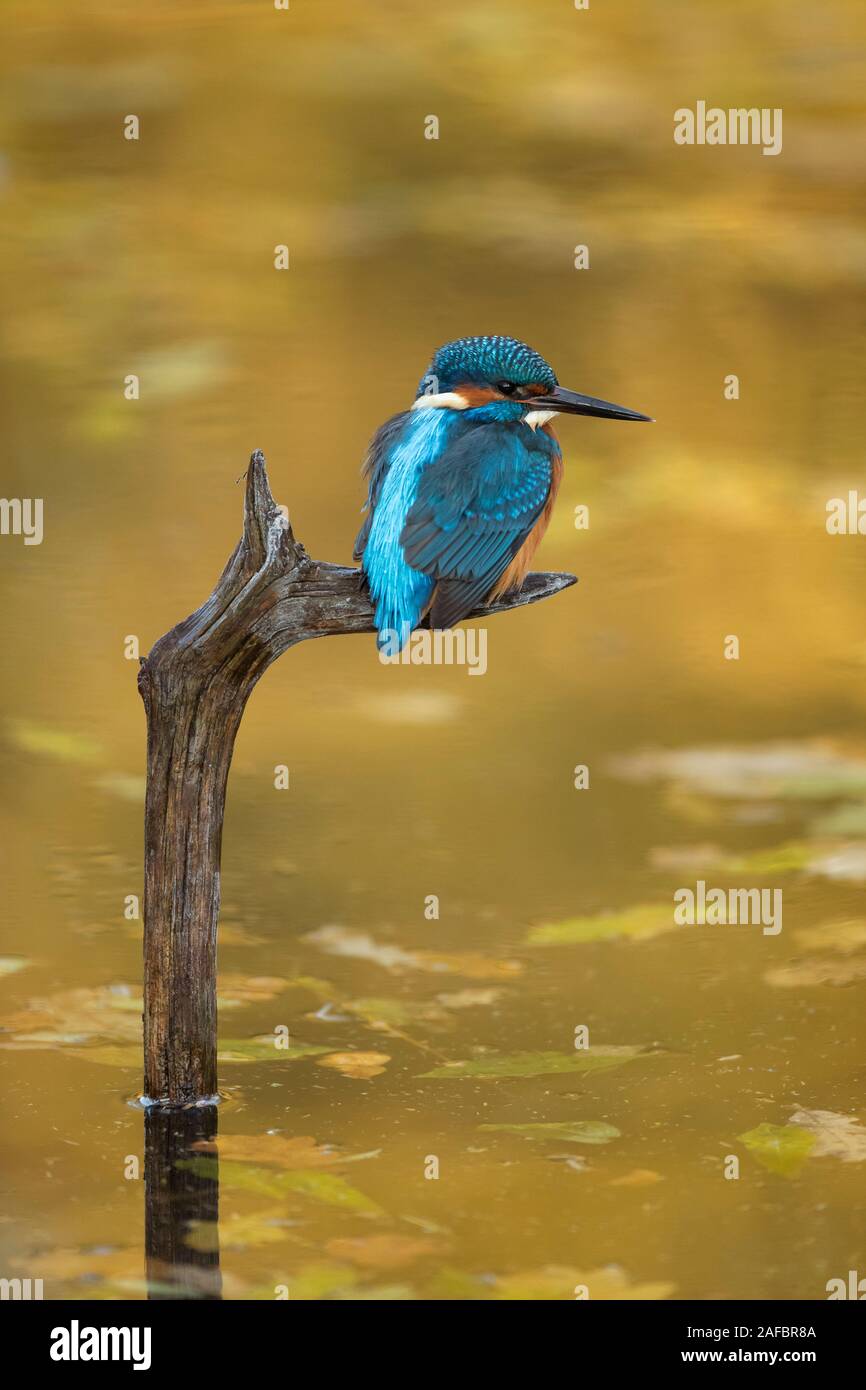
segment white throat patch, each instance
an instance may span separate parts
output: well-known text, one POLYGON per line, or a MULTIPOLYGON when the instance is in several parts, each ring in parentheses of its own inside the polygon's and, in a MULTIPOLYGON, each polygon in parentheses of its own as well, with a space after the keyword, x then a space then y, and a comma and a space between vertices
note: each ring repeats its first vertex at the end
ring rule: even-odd
POLYGON ((556 416, 559 412, 552 410, 541 410, 539 411, 530 411, 524 418, 524 422, 533 430, 543 425, 556 416))

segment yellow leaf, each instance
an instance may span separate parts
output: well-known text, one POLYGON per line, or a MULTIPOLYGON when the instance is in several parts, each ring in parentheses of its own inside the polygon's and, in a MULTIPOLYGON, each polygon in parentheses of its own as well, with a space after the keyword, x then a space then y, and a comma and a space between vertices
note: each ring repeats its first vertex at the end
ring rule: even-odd
POLYGON ((368 1079, 383 1074, 386 1064, 391 1060, 388 1054, 372 1052, 346 1052, 332 1053, 317 1060, 317 1065, 326 1066, 338 1071, 343 1076, 355 1079, 368 1079))

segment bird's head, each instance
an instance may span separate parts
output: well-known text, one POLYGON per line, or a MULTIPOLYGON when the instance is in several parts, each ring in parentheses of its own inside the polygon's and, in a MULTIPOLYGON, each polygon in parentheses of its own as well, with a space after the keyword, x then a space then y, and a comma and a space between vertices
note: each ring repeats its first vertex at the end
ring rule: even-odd
POLYGON ((512 408, 507 413, 515 418, 528 417, 533 424, 541 423, 559 413, 580 414, 620 420, 648 421, 650 417, 603 400, 569 391, 559 385, 555 373, 545 359, 523 342, 507 336, 495 335, 462 338, 446 344, 436 352, 419 386, 413 409, 429 408, 472 409, 509 404, 512 408))

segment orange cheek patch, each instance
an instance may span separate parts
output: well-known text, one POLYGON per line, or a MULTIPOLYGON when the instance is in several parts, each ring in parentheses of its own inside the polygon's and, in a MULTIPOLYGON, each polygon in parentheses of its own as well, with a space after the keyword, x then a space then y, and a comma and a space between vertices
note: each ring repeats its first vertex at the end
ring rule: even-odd
POLYGON ((488 387, 465 384, 460 386, 455 393, 467 402, 467 409, 477 408, 495 401, 505 399, 500 393, 488 387))

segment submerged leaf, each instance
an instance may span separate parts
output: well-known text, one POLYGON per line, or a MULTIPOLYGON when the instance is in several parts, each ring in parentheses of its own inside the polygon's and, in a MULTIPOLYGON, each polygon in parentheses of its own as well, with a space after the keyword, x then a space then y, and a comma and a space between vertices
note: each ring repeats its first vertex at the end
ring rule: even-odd
POLYGON ((371 1237, 335 1238, 327 1241, 326 1252, 338 1259, 347 1260, 364 1268, 373 1269, 390 1269, 413 1263, 423 1257, 441 1253, 442 1246, 437 1242, 429 1239, 382 1233, 371 1237))
POLYGON ((281 1045, 283 1039, 268 1034, 246 1039, 232 1039, 220 1041, 217 1060, 227 1063, 243 1063, 259 1061, 293 1061, 328 1052, 329 1048, 322 1045, 297 1044, 286 1047, 281 1045))
MULTIPOLYGON (((357 1271, 343 1264, 319 1262, 306 1266, 290 1276, 287 1280, 291 1301, 319 1300, 337 1297, 352 1290, 361 1277, 357 1271)), ((272 1297, 272 1293, 268 1291, 265 1296, 272 1297)))
POLYGON ((866 1130, 855 1117, 843 1115, 832 1111, 799 1109, 790 1117, 789 1124, 804 1129, 814 1138, 813 1157, 836 1157, 846 1162, 861 1162, 866 1160, 866 1130))
POLYGON ((142 1045, 109 1045, 90 1047, 74 1047, 69 1049, 69 1055, 94 1064, 119 1068, 141 1070, 143 1063, 142 1045))
POLYGON ((451 1010, 459 1010, 476 1007, 486 1007, 494 1004, 502 997, 503 991, 495 987, 487 988, 469 988, 447 993, 441 993, 436 996, 439 1003, 445 1008, 451 1010))
POLYGON ((236 973, 221 974, 217 978, 217 999, 219 1008, 231 1008, 253 1003, 266 1002, 276 997, 290 986, 288 981, 279 977, 263 976, 248 976, 236 973))
POLYGON ((837 749, 828 742, 815 740, 801 743, 785 742, 749 745, 716 745, 674 749, 650 749, 619 756, 610 761, 615 774, 627 780, 643 783, 661 779, 670 780, 691 791, 722 798, 761 800, 780 798, 815 800, 866 793, 866 760, 837 749))
POLYGON ((644 1301, 665 1299, 673 1293, 675 1286, 668 1282, 630 1284, 626 1273, 617 1266, 609 1266, 583 1272, 572 1268, 551 1265, 498 1278, 494 1297, 499 1300, 520 1301, 553 1300, 575 1300, 577 1290, 586 1288, 590 1301, 639 1300, 644 1301))
POLYGON ((418 968, 438 973, 453 973, 474 979, 511 979, 523 973, 523 963, 512 959, 492 959, 479 953, 444 953, 424 951, 418 951, 413 955, 418 968))
MULTIPOLYGON (((104 1280, 112 1283, 118 1280, 140 1277, 142 1266, 142 1253, 140 1245, 129 1247, 103 1246, 90 1249, 85 1247, 61 1248, 40 1252, 38 1257, 39 1277, 54 1281, 83 1281, 92 1282, 104 1280)), ((25 1258, 12 1256, 10 1260, 11 1268, 24 1270, 28 1274, 34 1267, 35 1256, 25 1258)))
POLYGON ((106 773, 98 778, 94 783, 97 788, 121 799, 136 804, 144 804, 146 789, 146 780, 144 776, 120 773, 106 773))
POLYGON ((528 1077, 547 1074, 567 1074, 609 1070, 641 1056, 660 1055, 648 1053, 636 1046, 600 1046, 565 1054, 550 1052, 526 1052, 504 1056, 492 1054, 481 1058, 457 1062, 421 1074, 421 1079, 460 1079, 464 1078, 489 1079, 528 1077))
POLYGON ((609 1186, 635 1188, 653 1185, 664 1180, 662 1175, 652 1170, 644 1169, 635 1169, 630 1172, 617 1178, 610 1179, 609 1186))
POLYGON ((569 1142, 596 1145, 601 1145, 621 1136, 621 1131, 604 1121, 578 1121, 548 1122, 517 1124, 500 1123, 496 1124, 482 1124, 478 1126, 479 1130, 487 1132, 507 1132, 521 1135, 530 1139, 554 1139, 569 1142))
POLYGON ((454 973, 477 979, 512 978, 523 971, 522 963, 512 960, 495 960, 477 953, 444 953, 424 951, 407 951, 400 947, 376 942, 371 935, 335 925, 327 925, 307 934, 303 939, 312 943, 329 954, 370 961, 391 971, 416 970, 434 973, 454 973))
POLYGON ((635 906, 620 912, 577 917, 554 923, 538 925, 530 929, 525 941, 530 945, 554 945, 575 944, 626 937, 634 939, 648 939, 678 929, 672 903, 635 906))
POLYGON ((13 1035, 18 1047, 39 1046, 48 1039, 60 1046, 77 1046, 91 1038, 100 1037, 122 1041, 140 1040, 142 1031, 141 1017, 143 1004, 140 992, 125 984, 67 990, 42 998, 33 999, 27 1008, 0 1019, 0 1026, 13 1035))
POLYGON ((832 956, 826 955, 789 962, 766 971, 763 977, 771 986, 782 988, 796 988, 827 984, 835 986, 843 986, 866 977, 866 955, 854 956, 832 956))
POLYGON ((179 1160, 175 1166, 201 1177, 219 1179, 221 1189, 245 1191, 275 1199, 283 1198, 297 1194, 321 1203, 368 1216, 378 1216, 384 1213, 379 1205, 334 1173, 309 1169, 294 1171, 275 1172, 250 1166, 243 1162, 224 1161, 208 1156, 198 1156, 191 1159, 179 1160))
POLYGON ((726 856, 721 864, 716 866, 727 873, 735 874, 774 875, 810 869, 815 855, 814 847, 804 842, 786 842, 775 846, 743 854, 726 856))
POLYGON ((866 947, 866 919, 844 919, 825 922, 812 927, 798 929, 795 936, 798 945, 802 944, 811 949, 844 953, 849 953, 866 947))
POLYGON ((30 961, 23 957, 4 956, 0 958, 0 977, 16 973, 29 965, 30 961))
POLYGON ((369 1079, 383 1074, 387 1063, 391 1060, 389 1055, 377 1052, 362 1052, 348 1052, 332 1053, 319 1059, 317 1065, 326 1066, 337 1071, 343 1076, 354 1079, 369 1079))
POLYGON ((242 1249, 283 1242, 297 1238, 291 1235, 287 1221, 281 1208, 276 1208, 248 1215, 233 1214, 220 1222, 197 1220, 190 1221, 183 1243, 192 1249, 202 1252, 217 1252, 221 1249, 242 1249))
POLYGON ((806 1130, 790 1124, 782 1126, 769 1123, 763 1123, 753 1129, 738 1136, 762 1166, 772 1172, 785 1176, 795 1176, 815 1146, 815 1137, 806 1130))
POLYGON ((378 943, 368 934, 359 932, 337 925, 328 925, 306 934, 302 939, 313 944, 328 954, 338 956, 369 961, 390 970, 415 967, 414 955, 399 947, 378 943))
POLYGON ((215 1141, 199 1141, 191 1147, 201 1153, 217 1153, 224 1159, 269 1164, 285 1169, 308 1169, 333 1166, 375 1157, 379 1151, 348 1155, 330 1146, 318 1145, 311 1136, 291 1137, 279 1135, 222 1135, 215 1141))
POLYGON ((84 765, 97 763, 103 759, 103 750, 97 742, 87 736, 57 729, 24 719, 10 719, 7 723, 10 741, 25 752, 47 757, 57 761, 84 765))
POLYGON ((848 919, 821 923, 812 927, 799 929, 795 934, 796 944, 824 953, 787 962, 765 972, 766 981, 776 987, 796 987, 827 984, 841 986, 866 977, 866 919, 848 919))
POLYGON ((852 803, 844 804, 816 818, 810 824, 810 831, 815 837, 858 836, 866 837, 866 801, 858 801, 852 803))

